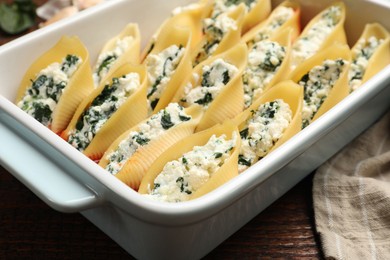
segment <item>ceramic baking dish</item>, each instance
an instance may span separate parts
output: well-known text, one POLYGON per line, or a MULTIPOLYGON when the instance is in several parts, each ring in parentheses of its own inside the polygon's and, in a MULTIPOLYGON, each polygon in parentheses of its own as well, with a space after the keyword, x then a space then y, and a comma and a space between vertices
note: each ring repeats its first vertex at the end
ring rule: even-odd
MULTIPOLYGON (((166 204, 147 200, 126 186, 19 109, 13 103, 19 83, 29 64, 58 40, 63 35, 78 35, 90 51, 92 61, 104 43, 130 22, 139 23, 144 43, 175 6, 184 5, 192 1, 168 0, 119 0, 110 1, 82 12, 78 15, 27 35, 0 48, 0 161, 3 166, 51 207, 62 212, 80 212, 132 255, 142 259, 198 259, 209 252, 329 158, 381 116, 390 106, 390 65, 323 116, 244 173, 214 191, 196 200, 178 204, 166 204)), ((360 34, 365 23, 377 21, 390 30, 390 1, 370 0, 346 0, 347 13, 346 26, 349 43, 353 44, 360 34)), ((332 1, 316 1, 301 0, 303 24, 332 1)), ((273 1, 274 6, 282 1, 273 1)))

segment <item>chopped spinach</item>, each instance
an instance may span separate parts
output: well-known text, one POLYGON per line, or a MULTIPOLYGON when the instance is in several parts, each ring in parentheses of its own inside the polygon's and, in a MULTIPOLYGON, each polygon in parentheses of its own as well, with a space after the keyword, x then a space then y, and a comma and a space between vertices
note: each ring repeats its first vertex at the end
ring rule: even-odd
POLYGON ((247 138, 249 133, 249 129, 247 128, 246 128, 240 131, 241 140, 242 139, 246 139, 247 138))
POLYGON ((36 16, 35 12, 36 6, 32 0, 15 0, 10 4, 4 3, 0 3, 0 29, 9 34, 17 34, 22 32, 35 25, 35 16, 36 16))
POLYGON ((148 144, 148 143, 150 140, 149 138, 145 137, 144 137, 141 135, 136 135, 135 137, 135 141, 142 146, 148 144))
POLYGON ((109 67, 111 64, 112 63, 118 58, 116 55, 110 55, 106 57, 99 66, 97 72, 98 76, 100 74, 103 69, 109 68, 109 67))
POLYGON ((249 167, 250 165, 251 167, 251 161, 247 159, 241 154, 238 156, 238 164, 244 165, 249 167))
POLYGON ((201 99, 196 100, 195 103, 199 104, 200 105, 206 105, 210 103, 213 99, 212 94, 208 92, 207 92, 203 98, 201 99))
POLYGON ((186 158, 184 157, 182 157, 182 163, 186 165, 188 162, 186 158))
POLYGON ((101 105, 112 96, 112 93, 118 88, 119 82, 118 78, 113 78, 112 81, 112 85, 108 85, 110 84, 105 85, 102 91, 92 102, 92 106, 99 106, 101 105))
POLYGON ((214 154, 215 159, 221 158, 223 154, 224 153, 217 152, 215 153, 214 154))
POLYGON ((179 114, 179 119, 182 121, 188 121, 192 118, 190 116, 186 116, 179 114))
POLYGON ((157 99, 153 100, 150 104, 151 108, 154 109, 159 101, 159 99, 157 99))
POLYGON ((38 102, 34 102, 33 105, 34 110, 33 117, 37 120, 42 123, 50 122, 52 112, 49 106, 49 105, 42 103, 38 102))
POLYGON ((61 70, 64 72, 66 72, 79 61, 79 57, 76 57, 78 56, 68 54, 65 59, 61 66, 61 70))
POLYGON ((161 118, 161 124, 162 126, 165 130, 170 128, 175 125, 173 124, 175 123, 172 123, 170 114, 165 110, 164 109, 163 114, 161 118))
POLYGON ((180 184, 179 188, 180 186, 180 191, 183 192, 187 193, 189 195, 193 193, 189 190, 188 190, 187 186, 188 188, 188 183, 184 183, 184 181, 185 181, 183 177, 178 177, 176 181, 176 184, 177 182, 179 186, 180 184))
POLYGON ((222 75, 223 77, 223 83, 226 85, 230 80, 230 78, 228 70, 225 70, 222 75))

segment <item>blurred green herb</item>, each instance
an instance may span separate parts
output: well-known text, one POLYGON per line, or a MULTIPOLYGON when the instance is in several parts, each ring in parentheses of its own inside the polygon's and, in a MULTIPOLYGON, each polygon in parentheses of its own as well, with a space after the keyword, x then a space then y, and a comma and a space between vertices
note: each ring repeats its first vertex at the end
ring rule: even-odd
POLYGON ((36 7, 32 0, 15 0, 10 4, 4 3, 0 3, 0 28, 5 32, 9 34, 17 34, 29 28, 35 24, 35 11, 36 7))

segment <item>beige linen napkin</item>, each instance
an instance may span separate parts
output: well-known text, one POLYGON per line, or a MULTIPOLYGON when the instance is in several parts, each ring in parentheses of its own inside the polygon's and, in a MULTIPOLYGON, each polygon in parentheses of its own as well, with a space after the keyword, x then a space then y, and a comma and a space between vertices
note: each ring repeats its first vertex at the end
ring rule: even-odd
POLYGON ((318 169, 313 179, 313 197, 316 229, 320 236, 323 250, 325 257, 329 259, 390 259, 390 127, 390 111, 383 118, 318 169))

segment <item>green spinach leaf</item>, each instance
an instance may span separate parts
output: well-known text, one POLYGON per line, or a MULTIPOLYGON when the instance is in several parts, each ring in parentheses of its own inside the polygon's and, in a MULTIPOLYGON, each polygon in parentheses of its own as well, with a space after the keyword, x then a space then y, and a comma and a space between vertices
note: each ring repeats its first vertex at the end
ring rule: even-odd
POLYGON ((36 7, 32 0, 14 0, 12 4, 0 3, 0 28, 5 32, 9 34, 16 34, 20 33, 29 28, 35 24, 35 11, 36 7))

